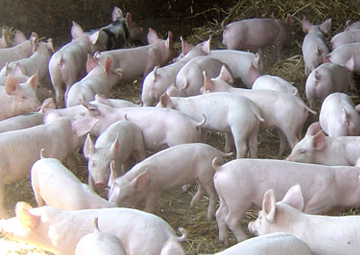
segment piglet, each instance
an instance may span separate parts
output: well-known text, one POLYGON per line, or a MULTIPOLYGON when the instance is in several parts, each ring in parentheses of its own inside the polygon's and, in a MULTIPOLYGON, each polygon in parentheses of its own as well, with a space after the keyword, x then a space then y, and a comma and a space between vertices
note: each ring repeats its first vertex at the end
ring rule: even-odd
POLYGON ((304 59, 305 65, 305 74, 307 75, 318 66, 322 63, 325 55, 329 53, 329 50, 325 39, 325 35, 329 33, 331 26, 331 19, 328 19, 319 25, 313 25, 304 17, 302 21, 302 28, 305 33, 307 33, 304 39, 302 46, 302 51, 304 59))
POLYGON ((292 16, 288 13, 285 22, 274 18, 267 19, 263 18, 253 19, 248 19, 235 22, 228 24, 225 28, 224 23, 222 23, 223 31, 223 38, 222 42, 228 49, 241 50, 251 50, 258 49, 261 60, 263 57, 263 48, 274 45, 278 61, 281 60, 282 49, 284 44, 289 42, 291 38, 291 32, 290 28, 292 24, 292 16))
POLYGON ((346 25, 346 27, 344 31, 356 30, 360 29, 360 23, 359 21, 353 22, 351 22, 351 20, 347 20, 346 25))
POLYGON ((155 212, 157 201, 163 191, 186 184, 196 180, 199 185, 199 189, 192 199, 190 204, 190 208, 194 207, 204 194, 207 192, 209 196, 209 203, 207 213, 207 218, 210 219, 214 216, 217 198, 212 179, 214 174, 214 170, 211 165, 211 162, 214 157, 218 157, 221 162, 225 156, 226 158, 232 154, 226 154, 206 144, 198 143, 192 144, 185 144, 172 147, 156 153, 137 164, 124 175, 116 179, 112 185, 109 194, 109 201, 119 206, 131 207, 135 207, 141 200, 145 199, 145 211, 150 212, 155 212))
POLYGON ((81 238, 76 247, 75 251, 75 255, 126 255, 126 252, 124 246, 119 238, 114 234, 106 232, 100 232, 98 224, 98 219, 97 216, 94 220, 94 232, 86 235, 81 238))
POLYGON ((347 95, 343 93, 332 93, 325 99, 321 107, 319 118, 320 125, 323 131, 329 135, 330 137, 335 136, 356 136, 360 135, 360 115, 359 113, 360 109, 358 105, 356 108, 351 98, 347 95))
POLYGON ((168 240, 175 239, 173 250, 179 249, 175 246, 181 246, 179 242, 185 241, 187 235, 185 229, 179 228, 183 236, 177 237, 171 226, 162 219, 154 215, 137 210, 126 208, 108 208, 68 211, 46 206, 35 208, 24 202, 18 202, 15 209, 16 217, 6 220, 0 220, 0 231, 13 239, 20 241, 29 243, 37 247, 59 255, 75 255, 76 246, 82 237, 93 232, 94 227, 92 221, 96 216, 98 219, 99 228, 104 232, 112 233, 120 239, 124 246, 127 255, 133 255, 146 254, 151 255, 159 255, 164 245, 168 240))
POLYGON ((317 122, 310 125, 304 138, 296 144, 291 153, 286 159, 290 161, 328 165, 347 165, 354 166, 359 155, 360 145, 360 136, 349 136, 329 137, 324 134, 320 127, 320 124, 317 122))
POLYGON ((55 91, 55 96, 56 102, 60 108, 64 106, 63 91, 63 85, 66 85, 65 96, 65 100, 71 86, 85 75, 85 70, 87 55, 89 54, 93 55, 94 51, 104 50, 104 46, 96 42, 99 35, 99 31, 90 35, 84 32, 80 25, 73 21, 73 24, 71 29, 71 33, 73 40, 69 43, 65 45, 53 54, 49 62, 49 70, 51 81, 55 91))
POLYGON ((352 56, 345 64, 327 63, 322 64, 313 70, 308 77, 306 81, 305 87, 306 97, 309 103, 311 109, 316 110, 316 102, 320 101, 322 103, 329 94, 336 92, 340 92, 347 93, 349 85, 355 91, 355 83, 352 77, 352 72, 354 69, 354 59, 352 56))
POLYGON ((110 177, 110 164, 114 164, 113 168, 119 177, 124 174, 127 169, 128 168, 124 165, 132 154, 138 163, 146 157, 145 152, 143 136, 139 127, 128 121, 118 121, 109 126, 98 138, 95 144, 92 140, 90 134, 88 135, 84 145, 83 151, 84 155, 88 160, 89 181, 88 182, 91 188, 95 187, 105 187, 114 181, 109 179, 110 177))
POLYGON ((341 46, 342 45, 352 43, 359 43, 360 41, 360 30, 350 30, 348 31, 344 31, 337 34, 332 38, 330 42, 330 46, 332 51, 341 46))
POLYGON ((108 97, 113 86, 120 83, 121 77, 122 79, 121 73, 111 68, 112 61, 110 57, 107 58, 104 64, 100 64, 89 54, 86 67, 88 74, 84 78, 72 85, 68 92, 66 100, 66 107, 70 107, 73 106, 94 100, 96 94, 103 94, 108 97))
POLYGON ((360 226, 360 216, 340 216, 336 217, 312 215, 301 212, 304 207, 304 199, 300 188, 295 191, 290 190, 281 201, 277 202, 274 191, 270 189, 264 195, 262 209, 259 213, 257 220, 249 223, 248 228, 252 234, 261 235, 278 232, 284 232, 293 235, 306 243, 310 248, 313 255, 335 255, 342 254, 355 255, 359 253, 360 246, 360 242, 357 236, 357 232, 360 226))
POLYGON ((345 44, 341 46, 340 46, 326 56, 333 63, 339 64, 340 65, 345 65, 352 57, 354 60, 354 66, 353 71, 356 73, 360 73, 360 56, 359 51, 360 47, 360 43, 353 43, 349 44, 345 44))

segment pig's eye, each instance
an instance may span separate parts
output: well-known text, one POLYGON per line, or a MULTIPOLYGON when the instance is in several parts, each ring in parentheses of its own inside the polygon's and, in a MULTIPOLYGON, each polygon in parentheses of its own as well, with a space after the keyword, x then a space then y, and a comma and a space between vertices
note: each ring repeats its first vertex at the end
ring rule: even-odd
POLYGON ((300 150, 299 154, 300 152, 300 156, 301 155, 305 154, 306 151, 304 150, 300 150))
POLYGON ((27 99, 26 96, 22 96, 22 99, 26 100, 27 99))

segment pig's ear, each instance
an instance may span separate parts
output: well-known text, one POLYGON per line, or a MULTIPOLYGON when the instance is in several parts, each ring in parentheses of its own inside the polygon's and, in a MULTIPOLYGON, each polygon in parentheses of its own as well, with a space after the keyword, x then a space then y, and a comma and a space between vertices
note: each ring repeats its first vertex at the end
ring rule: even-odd
POLYGON ((28 79, 26 83, 30 85, 34 90, 35 92, 38 85, 38 71, 36 70, 34 74, 35 75, 33 75, 28 79))
POLYGON ((95 101, 99 103, 105 104, 106 105, 111 106, 111 101, 107 99, 107 97, 105 95, 101 94, 96 94, 95 97, 95 101))
POLYGON ((12 73, 15 76, 25 76, 26 74, 26 72, 24 68, 20 63, 16 63, 12 73))
POLYGON ((313 123, 309 126, 305 135, 306 136, 313 136, 320 131, 321 131, 321 127, 319 122, 315 122, 313 123))
POLYGON ((6 81, 5 86, 5 91, 7 95, 11 95, 14 91, 18 89, 20 85, 19 84, 19 83, 13 76, 9 75, 6 81))
POLYGON ((289 27, 292 25, 293 21, 293 20, 292 16, 289 12, 286 17, 285 24, 289 27))
POLYGON ((156 31, 151 28, 149 28, 149 31, 147 36, 147 40, 149 44, 151 44, 158 40, 159 38, 159 37, 156 31))
POLYGON ((93 127, 98 121, 98 119, 90 117, 88 117, 78 120, 71 120, 71 125, 74 131, 78 137, 80 137, 90 132, 93 127))
POLYGON ((49 98, 45 99, 41 105, 39 110, 38 111, 38 112, 43 113, 44 113, 45 109, 56 109, 56 105, 53 98, 49 98))
POLYGON ((55 52, 53 44, 53 39, 51 38, 49 38, 47 42, 46 47, 49 48, 47 49, 51 51, 51 53, 54 53, 55 52))
POLYGON ((146 170, 135 178, 132 182, 136 191, 141 191, 144 187, 148 181, 148 169, 146 169, 146 170))
POLYGON ((163 93, 160 97, 160 99, 159 100, 162 107, 168 108, 172 105, 171 100, 167 93, 163 93))
POLYGON ((311 28, 312 25, 311 24, 305 17, 304 15, 302 22, 302 28, 305 33, 308 33, 311 28))
POLYGON ((323 132, 324 131, 320 131, 314 135, 312 139, 313 147, 314 145, 315 150, 320 150, 324 148, 326 144, 326 138, 323 132))
POLYGON ((39 39, 36 37, 31 37, 31 40, 30 38, 33 47, 32 51, 33 53, 38 49, 39 45, 39 39))
POLYGON ((26 41, 27 38, 26 37, 23 33, 22 31, 18 30, 17 30, 15 34, 14 40, 14 44, 17 45, 25 41, 26 41))
POLYGON ((304 200, 300 184, 296 183, 298 184, 293 185, 287 192, 281 202, 283 202, 301 211, 303 211, 304 207, 304 200))
POLYGON ((206 55, 210 54, 210 49, 211 35, 208 40, 204 42, 201 48, 204 54, 206 55))
POLYGON ((95 147, 93 142, 91 138, 91 134, 89 133, 87 136, 86 140, 85 141, 83 149, 83 153, 85 158, 88 159, 95 153, 95 147))
MULTIPOLYGON (((111 68, 112 61, 110 57, 107 57, 104 64, 104 71, 106 74, 107 76, 108 74, 108 73, 111 68)), ((121 73, 120 74, 121 76, 121 73)))
POLYGON ((180 38, 182 45, 182 51, 183 55, 185 55, 190 51, 192 47, 184 40, 182 36, 180 38))
POLYGON ((88 54, 87 59, 86 65, 86 69, 87 73, 88 73, 95 68, 98 64, 91 54, 88 54))
POLYGON ((204 93, 206 93, 208 91, 212 91, 214 90, 214 86, 213 82, 210 78, 206 76, 206 72, 204 70, 204 76, 206 77, 204 81, 203 92, 204 93))
POLYGON ((83 102, 82 105, 88 110, 92 117, 93 116, 101 116, 101 112, 98 110, 97 106, 88 102, 83 102))
POLYGON ((109 151, 111 155, 115 155, 113 156, 119 155, 121 146, 118 136, 118 134, 117 132, 116 137, 112 145, 111 146, 109 151))
POLYGON ((332 18, 328 19, 322 23, 319 27, 320 31, 325 34, 328 34, 330 32, 331 26, 331 19, 332 18))
POLYGON ((252 85, 256 80, 256 79, 260 77, 261 75, 259 71, 257 70, 253 64, 252 62, 248 72, 248 78, 252 85))
POLYGON ((73 39, 75 39, 79 37, 83 34, 84 34, 84 32, 81 26, 74 21, 72 21, 72 25, 73 23, 71 30, 71 35, 73 39))
POLYGON ((274 193, 274 192, 271 188, 270 190, 266 191, 264 195, 263 200, 262 209, 265 214, 265 218, 268 222, 272 223, 275 221, 276 205, 276 199, 274 193))
POLYGON ((124 17, 123 13, 119 7, 115 6, 114 7, 112 14, 112 21, 116 21, 119 18, 124 18, 124 17))
POLYGON ((234 80, 231 74, 228 69, 227 69, 225 65, 222 65, 220 73, 218 77, 220 78, 228 83, 233 84, 234 82, 234 80))
MULTIPOLYGON (((114 187, 119 188, 119 186, 115 180, 115 179, 119 177, 116 171, 115 166, 115 160, 112 160, 110 163, 110 171, 109 182, 110 186, 116 186, 114 187)), ((117 195, 120 191, 120 189, 118 193, 117 191, 117 195)))
MULTIPOLYGON (((89 35, 88 39, 89 37, 89 42, 93 45, 94 45, 98 42, 100 35, 100 34, 102 30, 99 30, 97 31, 90 35, 89 35)), ((101 46, 103 46, 102 44, 101 46)), ((105 49, 105 46, 104 47, 105 49)))
POLYGON ((126 20, 126 25, 129 29, 131 27, 132 21, 132 14, 131 13, 127 13, 125 20, 126 20))
POLYGON ((353 71, 355 67, 354 56, 352 55, 350 59, 345 63, 345 67, 350 71, 353 71))
POLYGON ((168 33, 168 37, 166 41, 166 44, 167 48, 171 48, 173 39, 173 34, 170 30, 168 33))
POLYGON ((34 229, 38 224, 40 220, 40 216, 31 214, 29 210, 29 209, 33 208, 28 203, 22 202, 18 202, 16 205, 15 211, 16 215, 18 218, 22 227, 24 230, 30 228, 30 229, 34 229))

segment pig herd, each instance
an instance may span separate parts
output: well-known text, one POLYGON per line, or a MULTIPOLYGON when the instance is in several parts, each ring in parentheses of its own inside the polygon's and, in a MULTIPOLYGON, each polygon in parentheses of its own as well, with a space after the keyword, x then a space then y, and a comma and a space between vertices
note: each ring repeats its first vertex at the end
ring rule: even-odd
POLYGON ((148 45, 125 49, 127 43, 141 34, 144 30, 134 22, 129 12, 125 17, 119 7, 114 7, 111 24, 87 33, 74 21, 71 29, 72 41, 55 51, 52 40, 41 42, 34 31, 28 39, 18 30, 14 36, 14 45, 9 47, 7 31, 3 30, 0 46, 0 98, 3 102, 0 115, 0 231, 10 237, 60 255, 80 254, 175 255, 185 254, 180 243, 186 240, 188 233, 179 225, 179 236, 168 223, 156 215, 158 199, 163 191, 178 187, 185 191, 190 183, 197 181, 197 191, 190 203, 190 208, 194 207, 204 195, 208 196, 207 219, 217 221, 220 241, 229 246, 229 229, 239 243, 216 254, 320 255, 359 254, 360 242, 357 231, 360 226, 360 216, 339 216, 343 209, 360 206, 360 168, 356 167, 360 153, 360 109, 347 94, 348 87, 356 91, 353 75, 360 60, 360 25, 356 22, 327 42, 326 37, 331 27, 331 18, 318 25, 313 25, 304 17, 302 27, 306 34, 302 46, 307 78, 305 86, 308 107, 302 100, 296 87, 282 78, 264 74, 264 47, 274 46, 278 62, 282 57, 282 47, 291 40, 292 15, 288 14, 284 21, 273 18, 249 19, 222 25, 223 43, 228 49, 210 50, 211 38, 194 46, 181 39, 182 51, 177 57, 173 47, 173 34, 169 31, 165 39, 161 39, 156 31, 150 27, 147 35, 148 45), (10 218, 4 206, 5 185, 29 174, 37 207, 18 201, 15 210, 16 217, 10 218), (280 142, 279 155, 283 155, 290 144, 292 151, 286 160, 258 159, 258 134, 265 129, 276 130, 280 142), (130 82, 142 76, 141 106, 122 99, 108 99, 113 88, 124 82, 130 82), (258 218, 247 226, 250 232, 260 236, 249 239, 239 224, 249 209, 260 210, 258 218), (223 132, 226 136, 225 148, 221 151, 207 144, 207 134, 212 131, 223 132), (79 172, 76 154, 80 150, 88 161, 88 184, 82 183, 76 176, 79 172), (309 117, 320 120, 311 124, 303 137, 304 126, 309 117), (97 195, 96 189, 108 189, 108 200, 97 195), (41 83, 50 83, 54 88, 48 91, 41 83), (137 210, 141 201, 145 202, 144 211, 137 210), (259 50, 255 54, 244 50, 259 50))

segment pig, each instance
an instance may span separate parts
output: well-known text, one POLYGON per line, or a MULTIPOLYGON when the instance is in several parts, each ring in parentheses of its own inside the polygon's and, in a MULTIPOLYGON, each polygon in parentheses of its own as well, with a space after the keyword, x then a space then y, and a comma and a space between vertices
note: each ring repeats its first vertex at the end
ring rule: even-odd
POLYGON ((293 236, 289 234, 279 232, 260 236, 249 239, 235 245, 231 247, 213 255, 229 255, 240 254, 263 255, 286 255, 290 254, 297 255, 311 255, 311 251, 307 244, 298 238, 293 236))
POLYGON ((328 95, 335 92, 340 92, 347 93, 349 85, 355 91, 355 83, 352 76, 352 72, 354 69, 354 58, 350 58, 344 65, 340 64, 332 63, 326 63, 322 64, 313 70, 308 77, 306 81, 305 87, 306 97, 309 103, 311 109, 315 110, 317 101, 323 102, 328 95))
POLYGON ((127 13, 125 19, 122 10, 115 6, 112 13, 112 23, 97 30, 100 32, 98 39, 99 43, 105 46, 106 50, 111 50, 115 49, 124 48, 127 42, 137 38, 141 34, 143 30, 137 23, 132 21, 132 17, 131 13, 127 13))
POLYGON ((331 137, 338 136, 356 136, 360 135, 360 115, 359 113, 360 109, 358 105, 356 108, 351 98, 347 95, 343 93, 332 93, 325 99, 321 107, 319 118, 319 122, 322 130, 326 133, 331 137))
POLYGON ((346 23, 346 27, 344 31, 347 31, 360 29, 360 22, 358 21, 352 23, 351 20, 348 20, 346 23))
POLYGON ((249 148, 251 153, 251 157, 256 158, 257 156, 257 140, 260 123, 264 121, 261 115, 259 108, 249 99, 243 96, 224 92, 219 92, 184 98, 178 97, 170 97, 165 93, 160 97, 160 101, 157 107, 163 107, 177 110, 189 116, 195 120, 200 122, 203 117, 202 115, 205 115, 206 121, 202 127, 204 129, 225 132, 227 136, 227 141, 225 151, 228 152, 232 150, 232 144, 230 141, 235 140, 236 156, 238 158, 244 157, 247 150, 247 144, 249 144, 249 148))
POLYGON ((75 255, 101 255, 99 254, 108 255, 127 255, 123 244, 119 238, 115 234, 106 232, 100 232, 98 224, 98 219, 96 216, 94 219, 94 232, 86 235, 82 237, 76 246, 75 255))
POLYGON ((13 239, 20 241, 29 243, 37 247, 54 253, 60 255, 74 255, 77 244, 83 236, 93 232, 93 227, 92 220, 98 216, 99 228, 104 232, 114 233, 122 242, 126 251, 126 254, 133 255, 141 254, 156 255, 160 254, 162 248, 169 239, 174 239, 178 241, 173 245, 180 246, 180 242, 186 241, 186 231, 182 228, 179 229, 183 236, 177 237, 171 226, 158 216, 137 210, 126 208, 109 208, 68 211, 46 206, 35 208, 24 202, 18 202, 15 209, 16 217, 6 220, 0 220, 0 231, 13 239))
POLYGON ((342 209, 360 206, 360 200, 358 194, 360 187, 358 183, 358 177, 360 173, 360 168, 345 166, 328 166, 291 162, 282 160, 264 159, 238 159, 230 161, 220 167, 215 158, 212 164, 216 171, 214 177, 214 185, 220 199, 220 205, 216 213, 216 218, 219 230, 219 239, 227 245, 229 244, 228 229, 232 231, 239 243, 248 237, 240 228, 240 223, 249 209, 257 210, 261 209, 262 196, 269 188, 273 189, 277 198, 283 197, 287 190, 298 182, 304 189, 304 194, 305 204, 304 211, 311 214, 321 214, 340 215, 342 209))
MULTIPOLYGON (((217 59, 207 56, 199 56, 192 59, 183 66, 176 76, 175 85, 179 92, 179 95, 183 97, 193 96, 200 95, 200 90, 204 83, 204 79, 203 72, 205 71, 208 77, 213 78, 218 76, 224 63, 217 59)), ((227 65, 225 65, 228 70, 231 73, 227 65)), ((172 97, 174 95, 168 94, 172 97)))
POLYGON ((269 75, 261 75, 253 65, 251 63, 251 66, 249 70, 249 80, 251 81, 253 90, 265 89, 277 91, 286 93, 300 97, 299 93, 297 88, 287 81, 281 78, 281 77, 269 75))
POLYGON ((307 244, 314 255, 319 255, 326 254, 330 255, 343 254, 353 255, 358 254, 360 246, 360 242, 357 237, 357 232, 360 226, 360 216, 337 216, 339 217, 329 216, 311 215, 302 212, 304 205, 304 199, 299 185, 295 190, 291 189, 285 195, 283 199, 278 203, 273 190, 268 190, 264 195, 262 207, 258 217, 255 221, 249 223, 248 227, 250 232, 259 235, 277 232, 285 232, 299 238, 307 244))
POLYGON ((111 69, 111 65, 112 61, 110 57, 107 58, 104 64, 98 64, 96 60, 89 54, 86 67, 88 74, 84 78, 72 85, 68 92, 66 103, 66 107, 70 107, 73 106, 94 100, 96 94, 103 94, 108 96, 113 86, 120 83, 122 77, 121 73, 115 70, 111 69))
POLYGON ((309 126, 305 136, 301 141, 296 144, 291 153, 285 160, 291 161, 327 165, 337 165, 354 166, 359 154, 358 152, 360 147, 360 136, 349 136, 329 137, 324 134, 320 127, 319 122, 315 122, 309 126))
POLYGON ((277 128, 280 139, 280 147, 279 154, 282 155, 286 148, 286 138, 292 148, 300 141, 302 129, 308 116, 308 112, 315 114, 317 114, 306 106, 304 102, 299 97, 281 92, 268 90, 251 90, 232 87, 227 81, 231 79, 231 75, 227 72, 226 68, 222 68, 219 77, 212 79, 205 79, 204 87, 202 89, 202 93, 215 92, 228 92, 242 95, 253 101, 259 108, 264 121, 261 125, 261 128, 277 128))
POLYGON ((89 133, 88 135, 83 148, 84 157, 88 160, 89 181, 88 182, 91 188, 96 187, 104 188, 107 184, 110 187, 113 180, 110 180, 110 164, 114 164, 113 167, 119 177, 127 171, 125 164, 130 156, 133 155, 138 163, 146 157, 145 152, 143 136, 139 127, 128 121, 118 121, 109 126, 98 138, 94 144, 89 133))
POLYGON ((266 46, 275 46, 275 50, 278 62, 281 61, 282 49, 284 44, 290 42, 291 38, 291 30, 290 28, 293 22, 291 14, 287 14, 285 22, 274 18, 267 19, 263 18, 253 19, 248 19, 235 22, 228 24, 225 28, 224 23, 222 23, 223 33, 223 38, 222 42, 228 49, 239 50, 251 50, 258 49, 259 54, 261 59, 263 59, 263 51, 266 46))
MULTIPOLYGON (((19 30, 16 30, 15 34, 13 40, 14 38, 14 45, 18 45, 26 41, 27 39, 23 32, 19 30)), ((38 35, 34 32, 30 35, 33 36, 38 37, 38 35)))
POLYGON ((76 171, 78 161, 74 161, 73 154, 74 150, 80 147, 81 136, 90 131, 90 130, 97 120, 90 117, 79 121, 75 121, 68 118, 58 118, 48 122, 43 125, 36 126, 29 128, 18 130, 5 132, 0 134, 0 149, 1 153, 0 168, 0 218, 6 218, 8 217, 3 204, 5 184, 9 184, 18 179, 28 175, 34 162, 40 158, 40 149, 45 148, 45 157, 53 157, 62 160, 67 159, 69 165, 72 171, 76 171))
POLYGON ((263 75, 263 64, 260 58, 259 54, 256 54, 244 51, 234 50, 211 50, 209 56, 217 59, 221 61, 227 65, 231 71, 235 84, 244 84, 248 88, 252 88, 252 82, 250 82, 248 75, 250 68, 252 67, 258 71, 259 75, 263 75))
POLYGON ((329 50, 326 42, 325 37, 330 31, 331 25, 331 19, 328 19, 319 25, 312 25, 304 16, 302 22, 302 28, 305 33, 307 33, 304 39, 302 46, 302 50, 305 66, 305 75, 307 75, 318 66, 322 63, 325 55, 329 53, 329 50))
POLYGON ((28 113, 36 111, 40 105, 40 103, 36 96, 35 91, 38 84, 38 78, 37 73, 30 77, 26 83, 19 83, 16 79, 9 75, 4 87, 0 85, 0 99, 3 105, 3 106, 0 112, 0 120, 2 120, 19 115, 28 113))
POLYGON ((91 103, 95 103, 95 101, 100 103, 109 105, 110 106, 115 108, 132 107, 140 107, 140 105, 134 103, 127 100, 121 99, 110 99, 105 96, 106 95, 100 94, 96 94, 95 96, 95 100, 93 101, 91 101, 91 103))
POLYGON ((332 51, 342 45, 352 43, 359 43, 360 41, 360 30, 350 30, 348 31, 344 31, 337 34, 333 37, 332 38, 330 42, 330 46, 332 51))
POLYGON ((161 66, 167 63, 173 56, 173 52, 172 45, 173 35, 171 31, 168 32, 168 38, 165 40, 160 39, 156 31, 150 28, 147 37, 149 45, 126 49, 112 50, 100 53, 96 53, 94 56, 98 63, 103 64, 108 56, 112 59, 112 63, 111 68, 119 70, 122 75, 122 79, 125 81, 131 81, 141 76, 145 77, 156 66, 161 66))
POLYGON ((349 44, 345 44, 341 46, 340 46, 326 56, 332 63, 340 64, 338 65, 344 65, 352 58, 354 58, 354 66, 353 71, 356 73, 360 73, 360 57, 359 53, 360 43, 353 43, 349 44))
POLYGON ((37 42, 38 36, 37 34, 33 32, 30 37, 29 40, 25 40, 25 41, 13 47, 0 49, 0 68, 3 68, 6 64, 6 63, 18 60, 23 58, 27 58, 28 57, 34 53, 37 46, 37 42))
POLYGON ((7 63, 5 67, 0 70, 0 76, 8 76, 9 74, 13 74, 13 71, 16 65, 16 64, 20 64, 25 70, 25 74, 29 76, 33 75, 37 70, 38 76, 39 81, 50 82, 49 76, 48 65, 50 58, 54 51, 52 38, 49 38, 47 43, 43 42, 36 43, 37 46, 34 52, 30 57, 7 63))
POLYGON ((185 41, 181 37, 182 45, 182 52, 179 57, 175 59, 175 63, 162 67, 156 66, 145 78, 143 82, 141 100, 144 106, 153 106, 157 104, 161 95, 162 95, 171 84, 175 83, 177 74, 184 65, 191 59, 197 56, 204 55, 208 55, 210 51, 210 42, 211 38, 204 42, 200 43, 195 46, 191 46, 185 41))
POLYGON ((88 110, 88 115, 99 120, 96 125, 92 128, 91 133, 96 136, 99 136, 108 127, 115 122, 121 120, 127 120, 140 127, 143 134, 145 148, 146 150, 155 151, 181 144, 199 142, 201 141, 201 131, 200 127, 205 123, 206 119, 204 118, 201 122, 197 122, 184 114, 172 109, 167 109, 151 107, 138 107, 116 108, 101 104, 92 104, 85 104, 88 110))
POLYGON ((0 49, 3 48, 7 48, 9 44, 8 41, 8 39, 7 30, 3 28, 2 31, 2 37, 0 39, 0 49))
POLYGON ((40 155, 40 159, 34 163, 31 169, 31 183, 37 205, 42 206, 46 205, 65 210, 72 210, 91 209, 115 207, 115 205, 100 197, 87 185, 83 183, 56 158, 45 158, 42 153, 46 154, 46 150, 41 150, 40 155))
POLYGON ((190 205, 192 209, 206 192, 209 194, 209 203, 207 211, 207 218, 212 219, 214 215, 217 198, 212 179, 214 174, 214 170, 211 165, 211 162, 214 157, 218 157, 221 162, 224 157, 228 157, 233 154, 226 154, 216 149, 209 145, 201 143, 195 143, 193 144, 185 144, 172 147, 156 153, 137 164, 124 175, 115 179, 108 194, 109 201, 121 207, 136 207, 141 200, 145 199, 145 211, 154 213, 156 209, 156 204, 158 199, 163 191, 186 184, 196 180, 199 185, 199 189, 192 199, 190 205))
POLYGON ((73 21, 72 24, 71 33, 73 40, 69 43, 65 45, 52 55, 49 62, 49 71, 52 85, 55 91, 55 97, 57 105, 62 108, 64 104, 63 92, 62 91, 63 85, 66 85, 65 96, 65 100, 71 86, 85 75, 86 58, 88 54, 93 55, 95 51, 104 50, 104 46, 96 42, 99 35, 99 31, 90 35, 84 32, 80 25, 73 21))

